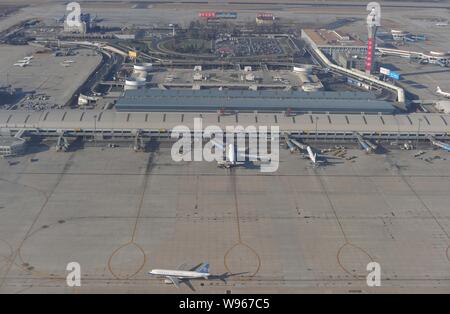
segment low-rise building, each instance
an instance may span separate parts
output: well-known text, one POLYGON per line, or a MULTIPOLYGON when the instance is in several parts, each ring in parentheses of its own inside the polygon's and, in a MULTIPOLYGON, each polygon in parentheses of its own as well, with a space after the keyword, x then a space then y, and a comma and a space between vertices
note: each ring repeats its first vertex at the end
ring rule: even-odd
POLYGON ((332 53, 332 58, 336 63, 336 64, 344 68, 349 69, 356 69, 364 72, 366 60, 365 55, 358 54, 354 54, 347 52, 336 51, 332 53))
POLYGON ((191 112, 214 112, 222 109, 237 112, 280 112, 288 109, 293 112, 324 112, 357 113, 365 112, 369 113, 392 113, 397 110, 391 103, 383 100, 377 100, 374 94, 358 92, 331 92, 319 91, 321 86, 320 82, 314 82, 312 77, 308 77, 308 82, 304 83, 305 87, 304 91, 282 91, 262 90, 258 91, 246 90, 196 90, 172 89, 168 90, 152 89, 130 90, 125 92, 123 96, 116 102, 116 110, 123 112, 153 112, 157 111, 170 112, 178 111, 191 112), (312 89, 316 92, 311 93, 312 89))
POLYGON ((4 136, 0 136, 0 156, 14 156, 19 155, 23 153, 25 149, 25 145, 26 141, 23 139, 14 137, 4 136))
POLYGON ((312 47, 321 50, 331 56, 333 52, 342 52, 361 55, 363 54, 367 54, 367 45, 363 41, 348 34, 343 33, 339 31, 334 30, 318 29, 303 29, 301 34, 301 38, 308 44, 312 47))
POLYGON ((269 26, 274 24, 275 22, 275 16, 271 13, 258 13, 256 19, 256 24, 259 25, 265 25, 269 26))

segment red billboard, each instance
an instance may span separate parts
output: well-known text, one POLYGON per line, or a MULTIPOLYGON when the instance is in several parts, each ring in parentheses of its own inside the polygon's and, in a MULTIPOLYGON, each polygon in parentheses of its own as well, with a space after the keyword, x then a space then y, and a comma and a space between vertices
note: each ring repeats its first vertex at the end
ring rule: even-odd
POLYGON ((369 38, 368 41, 368 49, 367 54, 366 65, 365 67, 366 73, 371 73, 373 68, 373 59, 374 55, 375 41, 373 38, 369 38))
POLYGON ((200 12, 199 15, 199 17, 204 18, 214 18, 216 17, 216 13, 214 12, 200 12))

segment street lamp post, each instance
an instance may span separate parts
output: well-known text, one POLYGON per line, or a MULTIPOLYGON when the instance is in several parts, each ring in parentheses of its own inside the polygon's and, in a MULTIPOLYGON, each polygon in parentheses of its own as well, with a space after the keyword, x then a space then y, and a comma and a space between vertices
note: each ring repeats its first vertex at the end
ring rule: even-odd
POLYGON ((98 146, 97 145, 96 140, 96 132, 97 130, 96 125, 97 119, 97 115, 94 115, 93 119, 94 117, 94 147, 98 146))
POLYGON ((318 138, 318 123, 319 117, 316 116, 315 119, 315 141, 317 144, 318 138))
POLYGON ((418 129, 416 143, 416 147, 418 147, 419 141, 420 128, 421 126, 422 118, 419 118, 418 129))

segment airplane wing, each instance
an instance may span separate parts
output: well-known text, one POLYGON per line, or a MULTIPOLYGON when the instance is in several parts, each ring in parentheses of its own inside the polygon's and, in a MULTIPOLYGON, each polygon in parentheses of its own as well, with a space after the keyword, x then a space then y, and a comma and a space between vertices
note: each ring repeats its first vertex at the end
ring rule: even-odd
POLYGON ((187 280, 183 280, 183 281, 192 291, 196 291, 192 284, 190 280, 186 279, 187 280))
POLYGON ((257 160, 266 161, 268 162, 272 159, 269 156, 261 155, 245 154, 239 153, 239 155, 252 160, 257 160))
POLYGON ((189 271, 195 271, 203 265, 205 263, 201 263, 196 265, 195 266, 190 268, 189 271))
POLYGON ((182 263, 184 264, 180 264, 177 268, 177 270, 188 270, 187 265, 186 263, 182 263))
POLYGON ((171 276, 167 276, 168 279, 171 280, 174 285, 178 288, 180 287, 180 281, 175 277, 171 276))

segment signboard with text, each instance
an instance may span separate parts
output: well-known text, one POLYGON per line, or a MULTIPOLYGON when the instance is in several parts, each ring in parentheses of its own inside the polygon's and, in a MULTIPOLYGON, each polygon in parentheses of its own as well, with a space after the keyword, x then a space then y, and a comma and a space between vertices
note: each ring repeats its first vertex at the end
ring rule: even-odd
POLYGON ((385 75, 389 75, 391 71, 390 70, 386 68, 380 67, 380 73, 385 75))
POLYGON ((388 74, 389 77, 396 80, 400 80, 400 74, 397 73, 393 71, 389 71, 391 72, 388 74))

